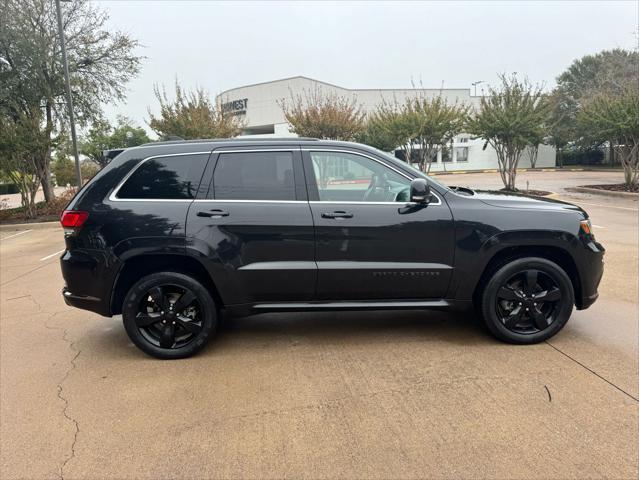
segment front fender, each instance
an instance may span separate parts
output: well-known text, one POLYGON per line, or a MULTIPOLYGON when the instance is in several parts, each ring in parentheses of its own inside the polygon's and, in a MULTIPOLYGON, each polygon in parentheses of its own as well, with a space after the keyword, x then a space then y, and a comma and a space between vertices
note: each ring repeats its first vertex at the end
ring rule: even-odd
POLYGON ((465 243, 464 248, 457 247, 455 265, 455 274, 451 282, 450 297, 462 301, 470 301, 483 274, 493 259, 507 252, 518 250, 522 252, 528 252, 532 255, 541 255, 550 249, 557 255, 570 259, 572 264, 576 264, 577 253, 582 247, 577 236, 562 230, 530 230, 505 231, 497 233, 484 240, 481 244, 471 246, 465 243))

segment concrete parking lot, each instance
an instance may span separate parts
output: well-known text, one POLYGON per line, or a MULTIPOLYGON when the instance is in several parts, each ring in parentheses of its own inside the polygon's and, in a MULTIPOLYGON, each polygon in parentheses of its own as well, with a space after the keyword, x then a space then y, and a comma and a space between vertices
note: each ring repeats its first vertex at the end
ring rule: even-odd
MULTIPOLYGON (((23 226, 0 232, 0 478, 480 478, 636 478, 639 474, 639 203, 633 200, 565 192, 566 185, 620 182, 620 172, 531 172, 520 175, 519 184, 559 193, 557 197, 583 206, 591 215, 596 235, 606 248, 606 268, 598 302, 590 309, 574 313, 566 328, 549 342, 526 347, 501 344, 482 331, 468 315, 431 312, 272 314, 229 320, 216 339, 196 358, 170 362, 151 359, 135 348, 127 338, 119 318, 109 319, 65 306, 60 294, 62 280, 57 259, 65 244, 58 226, 39 229, 23 226)), ((489 188, 500 187, 498 173, 437 176, 444 183, 489 188)))

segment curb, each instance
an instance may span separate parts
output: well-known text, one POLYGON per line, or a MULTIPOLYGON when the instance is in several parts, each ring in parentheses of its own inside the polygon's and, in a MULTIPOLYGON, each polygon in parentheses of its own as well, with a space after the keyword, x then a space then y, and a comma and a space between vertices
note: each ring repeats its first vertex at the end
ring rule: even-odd
POLYGON ((625 192, 609 191, 605 190, 586 187, 576 186, 578 187, 571 187, 564 189, 567 191, 593 194, 613 197, 622 198, 630 198, 639 199, 639 193, 625 192))
MULTIPOLYGON (((522 168, 517 170, 517 172, 581 172, 585 171, 592 172, 608 171, 613 172, 619 171, 610 169, 606 170, 602 169, 574 168, 561 168, 557 167, 551 168, 543 168, 522 168)), ((476 170, 460 170, 442 171, 431 172, 426 175, 432 176, 456 174, 499 173, 499 169, 478 169, 476 170)))
POLYGON ((23 230, 38 230, 50 228, 61 228, 59 221, 49 221, 47 222, 38 222, 30 223, 26 222, 18 223, 4 224, 0 224, 0 232, 23 230))
POLYGON ((426 175, 431 176, 447 175, 462 174, 466 174, 489 173, 498 173, 497 169, 481 169, 477 170, 462 170, 440 171, 427 173, 426 175))

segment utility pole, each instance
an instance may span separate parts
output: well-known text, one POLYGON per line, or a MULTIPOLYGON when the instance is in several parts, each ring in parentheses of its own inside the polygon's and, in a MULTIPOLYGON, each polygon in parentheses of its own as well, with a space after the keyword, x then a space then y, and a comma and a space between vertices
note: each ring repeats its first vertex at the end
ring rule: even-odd
POLYGON ((72 146, 75 159, 75 165, 77 184, 78 188, 82 188, 82 182, 80 164, 77 144, 77 140, 73 109, 73 103, 72 99, 66 50, 60 1, 61 0, 55 0, 57 13, 58 27, 60 42, 62 58, 66 89, 72 142, 72 146))

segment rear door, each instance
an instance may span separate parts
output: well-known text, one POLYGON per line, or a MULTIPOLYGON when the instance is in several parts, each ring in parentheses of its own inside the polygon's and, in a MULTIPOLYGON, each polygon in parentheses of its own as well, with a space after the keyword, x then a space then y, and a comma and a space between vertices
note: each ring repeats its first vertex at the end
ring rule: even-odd
POLYGON ((314 298, 316 278, 316 265, 314 259, 314 228, 306 191, 299 147, 284 147, 271 146, 256 148, 227 148, 215 150, 204 175, 209 181, 208 191, 195 200, 188 213, 187 226, 187 247, 190 252, 201 257, 211 272, 222 297, 227 304, 235 304, 284 301, 308 301, 314 298))
POLYGON ((316 228, 316 260, 318 267, 317 298, 323 300, 441 299, 446 295, 452 271, 454 246, 454 231, 451 211, 443 199, 435 193, 430 204, 423 206, 408 203, 411 177, 371 154, 355 150, 339 149, 303 148, 304 162, 311 208, 316 228))

